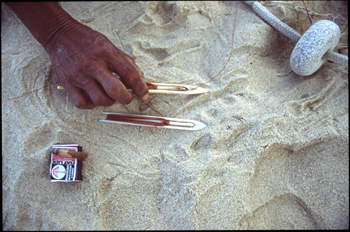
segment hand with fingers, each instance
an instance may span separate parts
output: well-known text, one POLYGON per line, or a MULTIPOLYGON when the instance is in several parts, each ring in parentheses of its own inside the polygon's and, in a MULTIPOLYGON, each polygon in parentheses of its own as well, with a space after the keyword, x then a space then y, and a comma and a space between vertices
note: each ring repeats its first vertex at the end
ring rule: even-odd
POLYGON ((132 101, 133 97, 131 92, 127 90, 123 82, 131 88, 137 97, 147 101, 149 97, 147 86, 143 80, 143 74, 137 66, 132 58, 117 48, 102 34, 80 23, 74 19, 56 3, 52 2, 42 2, 38 3, 30 2, 24 3, 12 2, 5 3, 10 7, 26 26, 37 40, 41 43, 49 55, 53 66, 61 83, 64 87, 77 107, 83 109, 90 109, 96 106, 109 106, 113 104, 117 101, 122 104, 128 104, 132 101), (111 73, 115 72, 120 78, 119 80, 111 73))
POLYGON ((131 102, 133 98, 131 92, 127 90, 122 81, 133 89, 133 92, 140 98, 147 101, 148 95, 148 89, 144 81, 142 80, 143 74, 136 65, 133 59, 117 48, 102 34, 88 27, 81 25, 77 25, 77 27, 69 32, 69 36, 62 36, 54 43, 47 50, 55 70, 61 83, 65 88, 78 108, 92 108, 96 106, 109 106, 113 104, 117 101, 122 104, 127 104, 131 102), (112 72, 116 73, 123 81, 115 77, 112 72))

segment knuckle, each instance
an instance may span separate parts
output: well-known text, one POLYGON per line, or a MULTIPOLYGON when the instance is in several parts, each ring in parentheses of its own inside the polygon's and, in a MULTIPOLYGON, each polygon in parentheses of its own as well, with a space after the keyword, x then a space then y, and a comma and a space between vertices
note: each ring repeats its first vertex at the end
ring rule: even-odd
POLYGON ((75 106, 80 109, 91 109, 95 107, 95 106, 88 98, 74 95, 71 95, 71 98, 75 106))
POLYGON ((129 70, 126 75, 126 78, 129 84, 133 86, 136 86, 140 84, 141 78, 141 72, 140 72, 136 70, 129 70))
POLYGON ((130 56, 126 54, 125 55, 125 59, 127 59, 127 61, 133 64, 136 64, 133 58, 130 56))
POLYGON ((142 78, 143 75, 141 71, 136 70, 132 70, 127 74, 126 79, 127 77, 127 83, 133 88, 134 92, 138 97, 143 97, 146 93, 147 95, 148 90, 147 86, 144 82, 142 78))
POLYGON ((84 101, 80 100, 76 102, 74 102, 74 103, 77 108, 82 109, 91 109, 95 107, 93 104, 89 104, 89 102, 84 101))
POLYGON ((77 80, 81 85, 86 86, 90 86, 95 84, 95 82, 92 78, 84 77, 78 77, 77 80))
POLYGON ((122 104, 129 104, 131 102, 132 98, 131 96, 131 98, 125 94, 122 94, 119 90, 118 92, 113 94, 113 99, 114 99, 121 103, 122 104))
POLYGON ((128 89, 127 91, 121 82, 112 82, 108 85, 107 85, 105 89, 109 97, 116 100, 123 98, 123 95, 128 95, 128 89))
POLYGON ((106 97, 101 97, 97 99, 94 102, 95 105, 100 106, 110 106, 114 104, 114 101, 106 97))
POLYGON ((125 90, 118 88, 116 88, 111 91, 108 92, 108 95, 113 99, 117 101, 121 104, 125 105, 130 103, 131 102, 133 98, 131 93, 127 90, 125 90))
POLYGON ((123 105, 128 105, 126 104, 132 103, 130 102, 134 99, 131 97, 132 98, 126 97, 124 97, 120 99, 119 98, 118 102, 123 105))

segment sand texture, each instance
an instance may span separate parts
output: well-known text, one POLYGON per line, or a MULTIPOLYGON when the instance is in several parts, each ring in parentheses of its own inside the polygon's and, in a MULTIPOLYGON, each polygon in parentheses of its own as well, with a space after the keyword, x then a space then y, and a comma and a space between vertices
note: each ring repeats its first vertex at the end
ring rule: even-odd
MULTIPOLYGON (((104 111, 149 115, 158 115, 144 104, 136 99, 126 106, 117 103, 109 107, 97 107, 91 110, 77 109, 65 91, 57 90, 55 84, 15 100, 8 100, 59 81, 46 52, 9 8, 2 3, 1 16, 2 91, 2 216, 4 230, 72 230, 177 229, 347 229, 349 225, 349 129, 348 68, 328 61, 313 75, 304 78, 290 71, 289 59, 296 43, 269 26, 245 2, 238 2, 233 54, 225 69, 216 79, 205 86, 211 92, 197 96, 150 94, 150 101, 166 117, 198 120, 208 125, 206 129, 194 132, 188 131, 139 127, 98 122, 104 111), (49 178, 49 151, 51 144, 58 143, 81 143, 84 151, 90 154, 83 168, 83 183, 50 183, 49 178)), ((206 82, 220 71, 229 57, 236 6, 235 2, 65 2, 60 5, 78 21, 106 35, 113 44, 134 58, 136 63, 145 74, 145 79, 150 82, 177 83, 196 85, 206 82)), ((339 25, 341 32, 340 44, 334 50, 348 55, 348 14, 346 2, 323 1, 307 2, 308 9, 316 15, 313 20, 330 19, 339 25)), ((277 17, 302 34, 311 26, 301 1, 285 2, 265 2, 265 6, 277 17)))

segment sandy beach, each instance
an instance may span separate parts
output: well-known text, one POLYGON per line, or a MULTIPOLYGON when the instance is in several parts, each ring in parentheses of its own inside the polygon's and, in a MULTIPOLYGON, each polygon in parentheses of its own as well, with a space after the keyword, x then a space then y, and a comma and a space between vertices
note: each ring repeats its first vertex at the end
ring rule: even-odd
MULTIPOLYGON (((266 23, 245 2, 238 2, 232 56, 225 69, 216 79, 204 86, 211 91, 201 95, 180 95, 150 94, 150 102, 166 117, 197 120, 207 124, 207 129, 192 131, 139 127, 98 122, 104 111, 133 114, 158 115, 136 98, 128 105, 115 104, 109 107, 97 107, 91 110, 83 110, 76 108, 67 93, 53 84, 59 81, 46 52, 17 17, 5 4, 1 3, 2 101, 2 208, 3 230, 107 230, 278 229, 349 229, 349 115, 348 68, 328 61, 315 73, 305 78, 290 71, 289 58, 296 44, 266 23), (56 143, 78 143, 89 156, 83 164, 83 181, 79 183, 50 183, 50 146, 56 143), (40 90, 13 100, 9 100, 38 89, 40 90)), ((114 45, 132 57, 148 82, 199 85, 211 79, 222 69, 230 54, 236 2, 61 2, 61 6, 76 20, 107 36, 114 45)), ((322 19, 332 20, 341 28, 341 39, 335 51, 348 55, 348 7, 346 2, 326 1, 305 2, 315 22, 322 19)), ((264 2, 265 7, 281 20, 302 34, 311 26, 302 1, 264 2)))

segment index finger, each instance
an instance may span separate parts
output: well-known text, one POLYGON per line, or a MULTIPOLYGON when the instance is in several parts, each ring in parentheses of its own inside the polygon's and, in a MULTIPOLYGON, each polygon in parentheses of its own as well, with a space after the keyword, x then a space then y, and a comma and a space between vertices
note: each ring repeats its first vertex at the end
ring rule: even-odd
POLYGON ((133 91, 137 97, 141 98, 143 100, 147 100, 149 97, 148 88, 146 84, 143 79, 143 74, 137 66, 132 58, 123 52, 121 50, 117 49, 118 56, 115 56, 110 59, 109 68, 119 76, 126 85, 130 86, 133 91))
POLYGON ((129 104, 132 100, 133 99, 132 94, 128 91, 123 83, 111 73, 111 71, 106 68, 95 68, 94 71, 94 76, 97 81, 102 85, 108 96, 122 104, 129 104))

